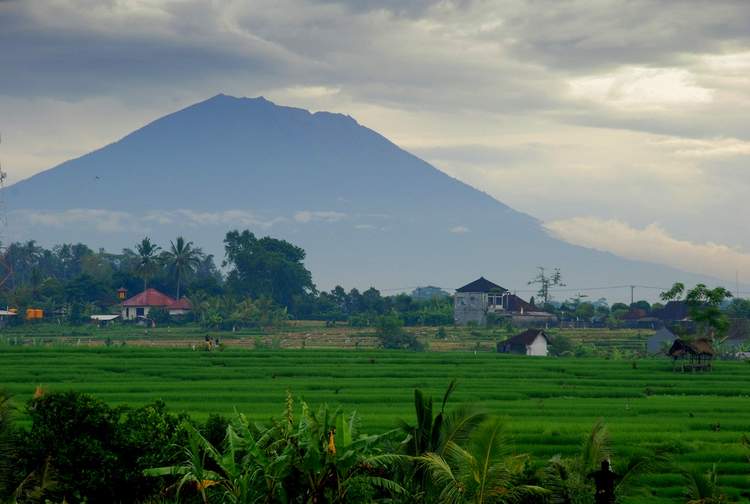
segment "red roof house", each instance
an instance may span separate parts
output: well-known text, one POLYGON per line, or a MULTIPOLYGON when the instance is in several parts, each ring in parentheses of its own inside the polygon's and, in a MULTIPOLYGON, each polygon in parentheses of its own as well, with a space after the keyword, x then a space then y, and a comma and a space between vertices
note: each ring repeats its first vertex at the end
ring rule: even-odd
POLYGON ((147 318, 150 309, 155 308, 161 308, 169 310, 170 315, 179 315, 189 312, 192 308, 190 301, 184 297, 179 300, 177 300, 153 288, 150 288, 122 302, 122 319, 127 320, 134 320, 140 318, 147 318))

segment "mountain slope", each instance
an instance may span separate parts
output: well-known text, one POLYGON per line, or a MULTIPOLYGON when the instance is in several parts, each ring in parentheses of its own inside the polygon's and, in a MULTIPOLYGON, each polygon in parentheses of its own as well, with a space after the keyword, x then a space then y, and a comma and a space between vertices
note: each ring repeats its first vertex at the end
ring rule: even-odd
POLYGON ((221 240, 227 229, 242 228, 289 239, 308 250, 308 264, 319 284, 326 288, 338 283, 348 286, 394 288, 430 284, 456 288, 482 274, 507 287, 523 289, 538 265, 560 266, 570 285, 654 284, 668 286, 673 280, 697 278, 660 266, 621 259, 608 254, 566 244, 547 235, 538 221, 447 175, 346 116, 278 106, 262 98, 250 99, 220 95, 159 119, 108 146, 17 183, 8 189, 9 206, 13 209, 11 239, 34 238, 47 244, 74 240, 108 248, 128 247, 146 233, 163 244, 180 233, 221 257, 221 240))

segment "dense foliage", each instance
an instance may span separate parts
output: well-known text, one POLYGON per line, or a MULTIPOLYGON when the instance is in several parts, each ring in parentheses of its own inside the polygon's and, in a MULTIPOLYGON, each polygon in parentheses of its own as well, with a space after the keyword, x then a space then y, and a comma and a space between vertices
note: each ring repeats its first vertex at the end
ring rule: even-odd
MULTIPOLYGON (((433 412, 433 400, 419 389, 414 392, 415 424, 399 419, 399 427, 375 436, 360 432, 358 416, 325 406, 314 409, 303 401, 298 408, 289 393, 283 413, 267 422, 254 422, 241 413, 227 419, 213 416, 204 425, 167 412, 162 402, 136 409, 112 408, 91 396, 73 392, 44 394, 41 390, 26 406, 32 421, 28 428, 16 427, 9 420, 0 425, 0 435, 13 440, 8 448, 14 452, 4 477, 1 497, 24 503, 59 502, 106 502, 167 501, 216 503, 294 502, 366 503, 370 502, 525 503, 571 502, 593 503, 596 490, 592 476, 600 461, 614 459, 617 478, 615 500, 649 493, 642 477, 675 464, 665 455, 645 452, 632 458, 617 457, 604 424, 598 421, 590 432, 582 436, 580 451, 540 461, 513 449, 507 421, 470 406, 446 408, 455 385, 453 381, 444 395, 438 413, 433 412)), ((713 481, 712 494, 719 499, 723 495, 715 477, 691 470, 681 470, 687 482, 713 481)), ((0 452, 7 463, 9 452, 0 452)))

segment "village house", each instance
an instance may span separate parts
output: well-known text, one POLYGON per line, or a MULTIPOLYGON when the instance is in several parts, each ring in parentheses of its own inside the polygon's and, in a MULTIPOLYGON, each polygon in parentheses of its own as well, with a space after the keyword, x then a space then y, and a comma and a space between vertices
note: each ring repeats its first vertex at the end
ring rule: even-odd
POLYGON ((135 320, 147 318, 150 310, 156 308, 166 309, 172 317, 187 314, 192 310, 192 306, 189 300, 183 296, 179 301, 153 288, 150 288, 122 302, 121 311, 121 318, 124 320, 135 320))
POLYGON ((489 314, 499 317, 508 317, 511 323, 518 326, 529 325, 546 325, 556 320, 555 316, 539 309, 502 287, 484 278, 484 276, 456 290, 454 298, 454 322, 458 325, 466 325, 470 323, 485 325, 489 314))
POLYGON ((550 339, 544 330, 536 329, 529 329, 521 333, 497 344, 497 351, 501 353, 508 353, 532 356, 549 356, 548 346, 550 339))

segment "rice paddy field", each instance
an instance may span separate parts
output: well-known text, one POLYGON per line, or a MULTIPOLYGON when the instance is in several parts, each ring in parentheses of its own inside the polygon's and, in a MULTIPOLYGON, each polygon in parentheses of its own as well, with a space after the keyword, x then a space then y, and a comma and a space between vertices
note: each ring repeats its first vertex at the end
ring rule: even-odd
MULTIPOLYGON (((47 346, 37 347, 2 345, 0 349, 0 385, 15 395, 17 403, 23 403, 39 384, 50 391, 75 390, 88 392, 115 405, 139 405, 162 398, 173 411, 184 411, 200 419, 211 413, 232 414, 235 409, 261 421, 282 411, 286 390, 312 404, 335 404, 360 413, 363 431, 378 432, 393 428, 396 418, 412 419, 412 389, 419 387, 439 397, 453 377, 460 383, 451 403, 471 402, 507 418, 512 431, 516 450, 544 458, 574 452, 597 418, 603 418, 611 433, 618 457, 655 449, 670 451, 681 465, 708 469, 716 462, 720 472, 719 483, 735 501, 750 498, 749 454, 739 441, 743 433, 750 433, 750 364, 734 361, 718 361, 713 372, 702 374, 675 374, 668 359, 610 360, 591 358, 530 358, 482 352, 436 352, 416 353, 375 350, 253 350, 233 346, 220 353, 177 348, 47 346)), ((649 502, 680 502, 681 484, 676 473, 648 477, 654 496, 649 502)))

